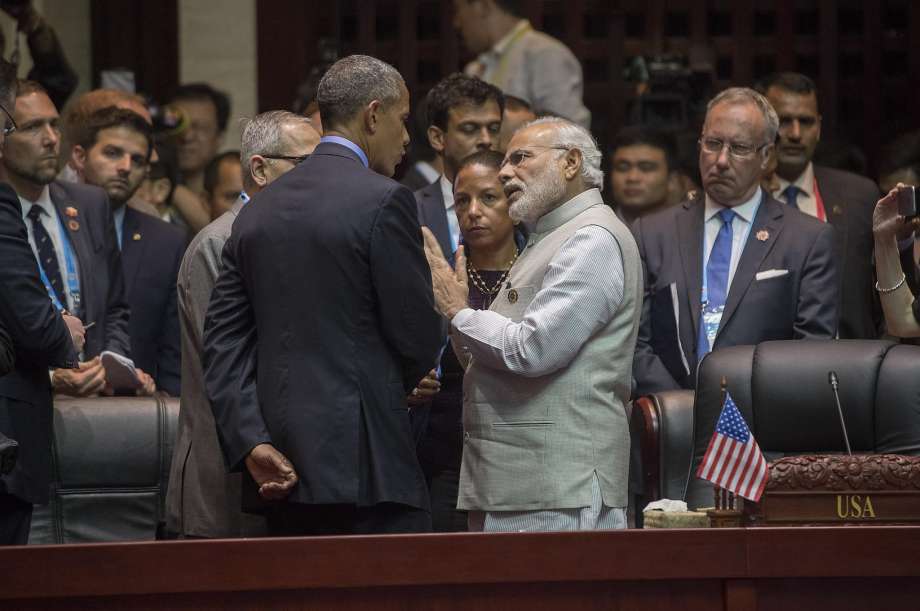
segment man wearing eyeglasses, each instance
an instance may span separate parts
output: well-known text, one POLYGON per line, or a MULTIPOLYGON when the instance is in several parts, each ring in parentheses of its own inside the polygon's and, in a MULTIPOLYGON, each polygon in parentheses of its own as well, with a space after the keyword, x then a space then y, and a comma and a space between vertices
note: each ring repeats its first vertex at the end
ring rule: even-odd
POLYGON ((221 266, 221 253, 239 212, 249 199, 307 158, 319 142, 320 136, 306 117, 285 111, 270 111, 257 115, 245 125, 241 141, 241 161, 237 165, 242 172, 244 190, 231 208, 196 235, 185 254, 179 271, 178 296, 182 359, 182 380, 181 403, 176 442, 166 499, 167 530, 172 536, 207 538, 264 535, 265 525, 262 517, 241 512, 240 473, 228 474, 220 452, 214 420, 204 387, 202 364, 202 333, 209 299, 221 266))
POLYGON ((818 110, 817 87, 809 77, 796 73, 780 73, 768 77, 757 88, 771 103, 779 116, 779 139, 777 145, 777 187, 772 194, 776 199, 834 226, 836 230, 836 256, 840 270, 839 302, 840 306, 839 337, 847 339, 873 339, 880 336, 883 320, 878 294, 874 289, 872 217, 875 204, 881 196, 878 186, 868 178, 840 170, 816 165, 813 159, 821 134, 821 116, 818 110))
POLYGON ((637 385, 636 396, 668 389, 694 388, 698 364, 707 353, 718 348, 774 340, 806 338, 834 338, 837 326, 837 271, 833 228, 781 203, 762 190, 759 183, 780 123, 771 105, 762 95, 748 88, 730 88, 710 101, 700 140, 699 163, 705 195, 638 220, 634 227, 645 271, 645 294, 634 368, 637 385))

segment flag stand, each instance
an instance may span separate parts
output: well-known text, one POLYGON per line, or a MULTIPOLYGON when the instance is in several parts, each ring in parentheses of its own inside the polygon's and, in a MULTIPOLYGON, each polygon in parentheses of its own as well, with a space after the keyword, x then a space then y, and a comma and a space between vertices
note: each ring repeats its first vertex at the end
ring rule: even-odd
MULTIPOLYGON (((711 528, 736 528, 742 526, 742 511, 744 500, 737 498, 735 494, 718 486, 714 486, 714 509, 707 510, 711 528)), ((720 404, 724 405, 727 397, 727 380, 723 375, 720 386, 720 404)))

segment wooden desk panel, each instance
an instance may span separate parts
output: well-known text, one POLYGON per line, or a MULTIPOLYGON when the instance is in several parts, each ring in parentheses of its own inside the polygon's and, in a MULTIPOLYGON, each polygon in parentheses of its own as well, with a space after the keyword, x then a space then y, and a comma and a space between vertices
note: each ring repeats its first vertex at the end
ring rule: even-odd
POLYGON ((319 609, 446 610, 655 609, 770 609, 819 608, 832 600, 836 609, 904 607, 904 600, 920 601, 920 527, 686 530, 494 535, 481 534, 193 541, 0 548, 0 609, 122 608, 127 609, 319 609))

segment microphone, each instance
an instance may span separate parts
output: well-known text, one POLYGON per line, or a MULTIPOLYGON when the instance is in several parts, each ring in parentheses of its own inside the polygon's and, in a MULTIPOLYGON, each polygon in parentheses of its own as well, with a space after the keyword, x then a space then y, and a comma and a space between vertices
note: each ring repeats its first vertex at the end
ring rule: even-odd
POLYGON ((837 375, 835 371, 828 371, 828 381, 833 391, 841 427, 846 448, 848 455, 852 455, 851 447, 849 442, 838 391, 839 383, 837 375))

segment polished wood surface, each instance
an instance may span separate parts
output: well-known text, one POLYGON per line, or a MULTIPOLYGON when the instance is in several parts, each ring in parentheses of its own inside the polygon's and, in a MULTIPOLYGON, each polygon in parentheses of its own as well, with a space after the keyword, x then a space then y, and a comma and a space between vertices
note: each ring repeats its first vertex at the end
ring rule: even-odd
POLYGON ((19 547, 0 549, 0 609, 114 608, 200 609, 204 608, 471 609, 727 609, 820 608, 826 603, 837 608, 885 608, 920 598, 920 527, 864 527, 856 528, 795 528, 645 531, 491 535, 476 534, 162 542, 19 547))

